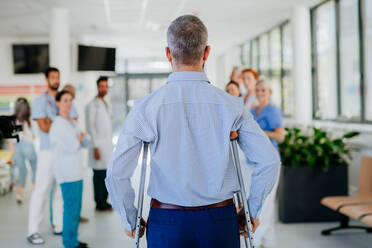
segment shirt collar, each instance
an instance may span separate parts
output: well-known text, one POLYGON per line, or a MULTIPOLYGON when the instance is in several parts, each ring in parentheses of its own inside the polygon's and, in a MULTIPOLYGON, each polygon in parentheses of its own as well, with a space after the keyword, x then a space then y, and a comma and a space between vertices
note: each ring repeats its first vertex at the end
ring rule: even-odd
POLYGON ((170 74, 168 78, 167 83, 178 81, 205 81, 209 83, 211 83, 210 82, 205 73, 206 72, 188 71, 186 72, 174 72, 170 74))

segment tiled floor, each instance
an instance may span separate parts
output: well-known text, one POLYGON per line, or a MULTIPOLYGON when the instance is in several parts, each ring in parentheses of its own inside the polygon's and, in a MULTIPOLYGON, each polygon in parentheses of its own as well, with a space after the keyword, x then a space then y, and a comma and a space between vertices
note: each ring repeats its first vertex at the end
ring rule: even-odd
MULTIPOLYGON (((359 232, 349 233, 351 232, 324 237, 320 235, 320 230, 326 228, 335 226, 337 223, 315 224, 286 224, 276 223, 277 237, 277 248, 354 248, 358 247, 363 248, 368 248, 372 247, 372 234, 368 234, 359 232)), ((99 213, 95 212, 92 197, 91 174, 87 168, 84 192, 84 198, 82 215, 89 218, 89 223, 80 225, 80 240, 89 243, 90 247, 97 248, 121 248, 133 246, 132 240, 126 237, 120 222, 119 217, 116 213, 99 213)), ((9 194, 5 196, 0 196, 0 248, 13 248, 36 247, 28 244, 26 240, 28 207, 30 192, 30 188, 26 192, 26 199, 23 205, 16 205, 14 194, 9 194)), ((53 236, 48 221, 48 212, 46 211, 44 220, 41 229, 41 233, 46 239, 46 243, 43 247, 62 247, 61 242, 61 237, 53 236)), ((146 197, 144 213, 148 213, 149 199, 146 197)), ((134 180, 134 187, 137 188, 138 182, 134 180)), ((145 248, 145 240, 143 239, 141 245, 145 248)), ((138 172, 136 170, 135 179, 138 178, 138 172)))

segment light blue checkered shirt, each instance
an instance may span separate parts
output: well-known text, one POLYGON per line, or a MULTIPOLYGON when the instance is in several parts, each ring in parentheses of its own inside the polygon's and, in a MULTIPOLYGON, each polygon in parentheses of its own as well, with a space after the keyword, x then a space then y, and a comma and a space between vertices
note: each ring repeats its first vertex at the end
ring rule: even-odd
POLYGON ((137 101, 125 120, 116 148, 108 165, 106 184, 114 209, 120 214, 124 227, 128 230, 134 229, 137 210, 134 205, 134 192, 130 179, 134 172, 142 146, 141 141, 151 142, 150 147, 151 159, 150 164, 151 170, 148 191, 149 196, 162 202, 184 206, 200 206, 220 202, 233 197, 233 193, 239 189, 236 173, 229 152, 229 136, 231 131, 239 130, 239 145, 247 157, 247 161, 253 168, 250 191, 249 205, 252 217, 257 217, 265 198, 271 190, 277 178, 280 161, 278 154, 267 137, 259 127, 250 113, 243 114, 243 104, 241 99, 234 97, 211 85, 204 72, 175 72, 170 75, 166 84, 150 95, 137 101))

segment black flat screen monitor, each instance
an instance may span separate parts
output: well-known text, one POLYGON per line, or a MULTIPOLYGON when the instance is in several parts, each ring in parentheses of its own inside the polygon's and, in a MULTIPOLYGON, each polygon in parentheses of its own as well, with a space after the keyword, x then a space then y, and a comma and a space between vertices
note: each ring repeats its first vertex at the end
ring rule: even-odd
POLYGON ((116 48, 95 47, 93 46, 88 46, 78 45, 78 71, 115 71, 116 48))
POLYGON ((13 56, 14 74, 39 73, 44 72, 49 66, 49 49, 47 44, 32 44, 28 45, 22 44, 12 44, 13 56))

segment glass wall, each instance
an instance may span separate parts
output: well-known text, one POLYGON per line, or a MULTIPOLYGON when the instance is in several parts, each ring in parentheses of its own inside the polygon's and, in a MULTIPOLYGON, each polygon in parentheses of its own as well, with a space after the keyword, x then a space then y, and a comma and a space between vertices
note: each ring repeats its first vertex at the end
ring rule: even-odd
POLYGON ((364 105, 365 121, 372 121, 372 0, 365 0, 363 3, 363 24, 364 28, 363 32, 364 36, 363 35, 364 41, 364 70, 365 74, 364 87, 363 86, 364 92, 364 105))
POLYGON ((283 104, 283 114, 289 116, 295 113, 294 96, 294 86, 292 80, 292 72, 291 74, 293 64, 292 53, 292 38, 291 25, 284 25, 282 28, 282 82, 283 100, 282 98, 283 104))
POLYGON ((269 32, 270 44, 269 48, 270 56, 269 55, 270 64, 268 78, 272 86, 273 91, 271 99, 272 103, 278 106, 282 106, 282 90, 281 79, 282 57, 282 52, 281 37, 280 28, 276 28, 269 32))
POLYGON ((294 114, 294 102, 293 87, 291 78, 292 58, 292 44, 290 23, 286 22, 258 36, 242 45, 241 54, 242 61, 241 66, 253 68, 259 72, 261 78, 268 80, 271 84, 273 91, 271 102, 282 109, 285 116, 290 116, 294 114), (250 44, 248 48, 244 48, 244 44, 250 44), (243 63, 243 61, 247 61, 249 63, 243 63))
POLYGON ((336 24, 335 20, 336 16, 335 9, 335 3, 332 1, 324 4, 314 10, 312 14, 313 20, 313 39, 315 43, 314 51, 315 55, 314 58, 316 62, 314 79, 315 85, 313 85, 317 95, 317 104, 315 114, 315 118, 326 119, 334 119, 338 116, 337 101, 338 90, 337 83, 337 67, 336 28, 336 24))
POLYGON ((251 62, 250 67, 256 70, 258 70, 258 59, 259 55, 258 57, 259 52, 258 39, 255 39, 251 41, 252 45, 251 52, 251 57, 252 61, 251 62))
POLYGON ((314 113, 314 118, 325 120, 334 120, 352 122, 364 122, 372 120, 372 105, 371 94, 368 90, 371 86, 372 66, 371 60, 372 52, 372 31, 372 4, 370 0, 329 0, 313 8, 311 12, 312 22, 313 73, 314 113), (364 65, 360 63, 364 61, 364 65), (364 79, 362 76, 364 71, 364 79))
POLYGON ((269 52, 270 54, 269 48, 270 50, 269 41, 269 37, 268 33, 265 34, 259 37, 258 41, 259 43, 259 53, 258 60, 259 64, 258 69, 259 73, 261 76, 265 76, 265 78, 268 78, 269 76, 270 63, 269 52))
POLYGON ((359 25, 358 10, 359 12, 358 4, 358 0, 344 0, 339 3, 340 29, 340 40, 339 38, 340 46, 340 94, 340 99, 341 109, 340 118, 360 121, 361 115, 361 97, 360 90, 361 76, 360 68, 359 25))

